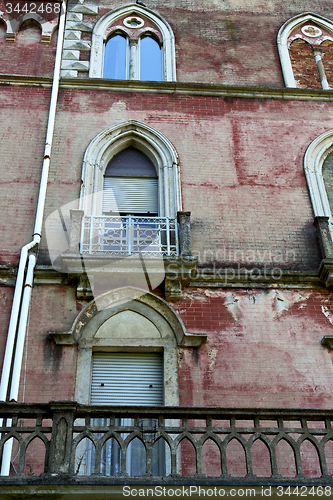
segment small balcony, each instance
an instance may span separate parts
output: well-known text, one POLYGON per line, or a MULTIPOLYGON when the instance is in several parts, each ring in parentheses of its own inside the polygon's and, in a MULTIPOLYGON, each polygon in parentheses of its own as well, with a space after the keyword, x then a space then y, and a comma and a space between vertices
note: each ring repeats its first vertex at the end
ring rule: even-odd
POLYGON ((132 285, 143 289, 149 288, 154 289, 164 281, 165 299, 172 301, 180 300, 182 286, 188 284, 191 276, 197 267, 198 259, 192 256, 191 249, 190 220, 190 212, 178 212, 176 217, 158 217, 105 215, 101 216, 87 215, 81 210, 70 210, 71 224, 68 250, 60 255, 61 270, 66 273, 76 275, 79 280, 77 291, 78 298, 93 298, 94 294, 92 288, 106 291, 111 283, 113 288, 132 285), (85 279, 87 274, 89 282, 85 279))
POLYGON ((80 254, 104 254, 118 256, 130 256, 134 254, 139 254, 150 257, 157 257, 162 255, 169 257, 177 257, 179 253, 178 248, 178 226, 176 218, 168 217, 149 217, 121 216, 101 216, 85 215, 82 220, 80 243, 80 254))
POLYGON ((333 447, 332 410, 265 409, 200 408, 178 407, 116 407, 79 405, 74 402, 51 402, 47 404, 0 403, 0 417, 4 420, 1 429, 0 452, 2 453, 5 442, 12 438, 13 444, 10 476, 1 476, 0 481, 1 492, 10 492, 10 487, 36 485, 67 485, 70 491, 74 486, 103 485, 110 488, 123 485, 222 485, 242 486, 247 485, 297 485, 314 486, 333 485, 333 447))

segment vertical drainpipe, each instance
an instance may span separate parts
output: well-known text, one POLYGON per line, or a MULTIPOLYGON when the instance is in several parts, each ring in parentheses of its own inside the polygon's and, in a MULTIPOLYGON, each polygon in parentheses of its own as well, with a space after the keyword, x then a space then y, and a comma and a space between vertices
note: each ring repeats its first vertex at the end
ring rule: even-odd
MULTIPOLYGON (((13 359, 13 354, 15 350, 12 378, 10 386, 10 399, 18 399, 19 383, 22 363, 25 338, 33 280, 34 270, 36 263, 36 257, 33 253, 28 256, 29 250, 35 247, 40 243, 45 204, 51 152, 59 87, 62 51, 65 27, 66 9, 66 1, 62 0, 54 70, 50 104, 45 145, 41 179, 35 221, 33 240, 22 248, 13 301, 3 367, 0 386, 0 400, 5 401, 8 393, 10 371, 13 359), (23 288, 24 273, 27 260, 28 260, 28 267, 23 288), (15 346, 15 337, 18 321, 19 322, 15 346)), ((1 471, 1 476, 8 476, 10 471, 10 463, 12 448, 12 438, 4 444, 1 471)), ((7 425, 12 425, 8 421, 7 425)))

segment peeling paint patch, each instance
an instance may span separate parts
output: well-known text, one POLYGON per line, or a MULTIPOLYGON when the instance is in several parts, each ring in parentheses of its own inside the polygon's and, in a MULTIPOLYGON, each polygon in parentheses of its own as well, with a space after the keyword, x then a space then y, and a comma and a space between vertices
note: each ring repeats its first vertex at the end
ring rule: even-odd
POLYGON ((216 348, 211 348, 208 353, 209 363, 209 369, 213 369, 214 367, 216 358, 218 351, 216 348))
POLYGON ((237 321, 240 317, 240 309, 239 298, 235 296, 237 295, 231 293, 227 293, 225 303, 224 303, 228 310, 232 315, 235 321, 237 321))
POLYGON ((279 315, 280 314, 285 310, 288 310, 290 305, 288 300, 278 291, 276 291, 275 294, 275 308, 279 315))
POLYGON ((207 297, 212 298, 225 298, 228 294, 224 291, 212 290, 208 289, 204 291, 204 295, 207 297))
POLYGON ((124 121, 124 112, 126 112, 127 108, 127 106, 125 102, 120 100, 118 101, 113 103, 111 107, 110 106, 110 110, 112 113, 113 118, 114 118, 118 121, 124 121))
POLYGON ((333 326, 333 316, 331 312, 328 307, 324 306, 321 306, 322 311, 325 316, 329 321, 333 326))
POLYGON ((289 300, 287 299, 285 295, 280 292, 282 291, 276 290, 274 298, 274 308, 278 315, 281 315, 285 311, 289 310, 293 305, 302 302, 304 303, 299 306, 300 309, 305 307, 304 301, 308 300, 311 294, 312 293, 302 293, 304 294, 296 293, 292 294, 289 300))

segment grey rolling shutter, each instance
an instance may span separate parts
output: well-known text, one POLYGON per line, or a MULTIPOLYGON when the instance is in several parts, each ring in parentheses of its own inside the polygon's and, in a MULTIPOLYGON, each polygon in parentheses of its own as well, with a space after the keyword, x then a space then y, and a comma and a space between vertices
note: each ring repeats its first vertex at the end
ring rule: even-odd
POLYGON ((92 367, 91 398, 91 404, 96 405, 102 404, 109 405, 163 405, 163 361, 161 355, 153 353, 94 353, 92 367))
POLYGON ((140 213, 150 213, 154 214, 158 213, 158 179, 152 178, 108 177, 104 177, 103 194, 103 212, 107 212, 111 211, 116 212, 133 214, 140 213))

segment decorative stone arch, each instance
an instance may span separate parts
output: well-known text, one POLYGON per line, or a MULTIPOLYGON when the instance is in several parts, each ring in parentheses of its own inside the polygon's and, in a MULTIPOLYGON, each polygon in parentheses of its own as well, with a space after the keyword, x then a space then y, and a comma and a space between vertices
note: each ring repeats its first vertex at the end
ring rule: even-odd
MULTIPOLYGON (((327 288, 333 286, 333 221, 331 208, 324 181, 323 168, 326 159, 333 151, 333 130, 321 134, 311 143, 306 152, 304 159, 304 168, 315 218, 314 223, 316 227, 322 255, 322 260, 318 272, 320 278, 324 283, 327 288)), ((326 341, 331 342, 332 336, 325 336, 322 341, 324 346, 326 341)))
POLYGON ((29 30, 32 28, 36 28, 38 31, 38 40, 36 36, 35 42, 39 41, 38 42, 42 40, 42 34, 43 30, 42 28, 42 24, 39 18, 39 16, 33 14, 26 16, 23 17, 25 17, 19 25, 17 31, 17 36, 26 29, 29 30))
POLYGON ((332 215, 324 183, 322 172, 324 162, 328 155, 333 152, 333 130, 331 130, 322 134, 311 143, 307 149, 304 159, 304 170, 310 194, 313 209, 315 217, 329 217, 330 222, 332 225, 332 215))
POLYGON ((154 128, 134 120, 129 121, 110 127, 99 134, 93 139, 85 152, 82 171, 82 184, 80 202, 80 208, 87 215, 100 215, 102 211, 102 198, 100 194, 103 190, 103 177, 108 163, 115 154, 132 145, 149 157, 155 166, 159 181, 159 215, 166 217, 176 217, 177 211, 181 211, 180 177, 179 173, 178 156, 174 147, 168 139, 154 128))
POLYGON ((90 386, 90 377, 93 351, 116 352, 163 352, 164 362, 164 390, 165 402, 167 406, 178 405, 178 378, 177 349, 179 345, 184 346, 199 347, 206 339, 206 335, 195 335, 187 334, 180 318, 171 306, 161 298, 149 292, 133 287, 127 287, 110 291, 98 297, 89 303, 79 314, 74 322, 70 332, 49 332, 52 339, 59 345, 78 345, 78 352, 75 393, 75 401, 84 404, 89 404, 90 386))
POLYGON ((174 35, 170 26, 160 15, 145 7, 139 5, 135 3, 120 7, 106 14, 95 24, 92 36, 92 41, 90 67, 89 76, 92 77, 102 78, 104 55, 104 48, 106 40, 106 33, 109 26, 119 19, 127 15, 137 15, 146 19, 155 26, 157 30, 161 33, 163 42, 163 71, 164 81, 176 81, 175 46, 174 35))
POLYGON ((308 12, 296 16, 288 20, 280 29, 277 36, 277 42, 281 65, 284 79, 286 87, 296 87, 296 83, 293 72, 288 45, 288 40, 289 36, 294 29, 308 22, 313 22, 319 26, 333 34, 333 23, 328 19, 310 12, 308 12))
POLYGON ((9 20, 4 18, 1 18, 6 25, 7 28, 6 33, 6 41, 14 42, 17 34, 20 30, 22 26, 27 24, 29 21, 39 27, 41 31, 41 43, 46 44, 50 44, 53 33, 55 32, 58 26, 58 20, 56 19, 49 21, 43 18, 36 13, 28 13, 23 16, 21 21, 13 19, 9 20))

